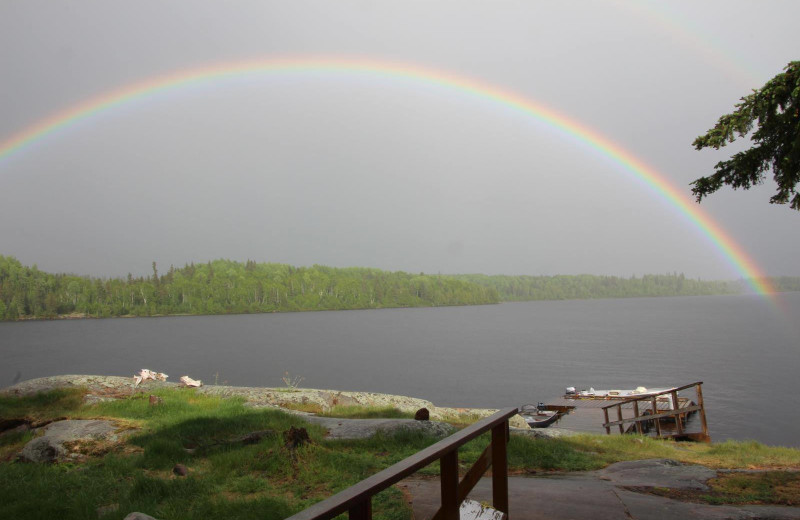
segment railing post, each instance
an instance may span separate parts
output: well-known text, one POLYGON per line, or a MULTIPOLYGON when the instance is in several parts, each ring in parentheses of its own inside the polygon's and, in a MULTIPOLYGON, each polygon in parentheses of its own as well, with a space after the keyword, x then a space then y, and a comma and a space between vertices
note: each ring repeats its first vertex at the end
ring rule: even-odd
POLYGON ((367 497, 365 500, 357 504, 349 509, 349 520, 372 520, 372 502, 371 497, 367 497))
POLYGON ((610 436, 610 427, 608 426, 609 420, 608 408, 604 407, 603 410, 605 421, 605 428, 608 436, 609 434, 610 436))
POLYGON ((623 419, 622 410, 621 411, 621 406, 622 405, 618 404, 616 406, 617 410, 617 414, 619 423, 619 430, 620 434, 624 434, 624 424, 622 423, 623 419))
POLYGON ((459 511, 460 505, 458 499, 458 485, 459 481, 458 470, 458 453, 456 447, 453 450, 443 455, 440 460, 441 509, 443 520, 459 520, 459 511))
POLYGON ((509 423, 507 419, 503 423, 499 424, 492 428, 491 438, 492 470, 493 508, 508 515, 508 496, 507 465, 507 446, 509 431, 509 423))

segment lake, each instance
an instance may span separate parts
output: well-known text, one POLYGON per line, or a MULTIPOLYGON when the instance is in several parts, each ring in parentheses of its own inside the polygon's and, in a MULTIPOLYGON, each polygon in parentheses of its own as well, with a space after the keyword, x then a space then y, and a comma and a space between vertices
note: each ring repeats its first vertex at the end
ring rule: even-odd
POLYGON ((800 395, 800 331, 800 293, 783 294, 783 313, 770 301, 756 295, 529 302, 483 306, 247 315, 21 322, 0 323, 0 386, 11 385, 15 380, 62 374, 130 375, 144 367, 167 373, 174 382, 183 374, 210 383, 250 386, 281 386, 284 372, 303 377, 302 387, 381 392, 425 398, 440 406, 503 407, 543 401, 561 394, 566 386, 603 388, 670 387, 702 380, 712 440, 755 439, 768 444, 800 447, 800 416, 794 406, 800 395))

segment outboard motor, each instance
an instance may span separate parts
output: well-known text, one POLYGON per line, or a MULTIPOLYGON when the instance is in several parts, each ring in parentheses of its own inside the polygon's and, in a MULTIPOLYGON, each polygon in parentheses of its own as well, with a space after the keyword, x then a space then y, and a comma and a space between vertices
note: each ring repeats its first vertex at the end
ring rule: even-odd
POLYGON ((576 394, 576 390, 574 386, 573 388, 572 386, 570 387, 566 387, 565 392, 566 395, 572 395, 576 394))

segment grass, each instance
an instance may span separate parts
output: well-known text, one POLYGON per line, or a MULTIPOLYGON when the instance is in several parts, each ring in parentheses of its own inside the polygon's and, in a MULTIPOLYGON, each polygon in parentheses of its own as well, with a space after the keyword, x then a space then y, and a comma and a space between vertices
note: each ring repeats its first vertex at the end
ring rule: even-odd
MULTIPOLYGON (((88 455, 79 462, 43 465, 17 463, 10 460, 34 434, 28 432, 0 435, 0 453, 7 461, 0 464, 0 518, 46 518, 119 520, 132 511, 140 511, 164 520, 209 518, 284 518, 423 449, 438 440, 420 432, 402 431, 360 440, 323 440, 324 431, 299 417, 271 409, 247 409, 241 400, 198 394, 192 388, 154 391, 163 401, 151 406, 146 393, 89 406, 81 404, 81 390, 61 390, 23 398, 0 397, 0 418, 25 418, 42 421, 58 417, 81 418, 110 418, 125 427, 138 429, 124 443, 81 450, 88 455), (286 448, 281 434, 291 426, 306 427, 313 442, 292 451, 286 448), (253 431, 272 431, 256 444, 246 445, 236 440, 253 431), (175 477, 171 470, 176 463, 184 464, 189 471, 188 477, 175 477)), ((764 446, 753 442, 726 442, 718 444, 689 444, 632 436, 579 436, 554 439, 538 439, 512 435, 508 448, 509 469, 517 474, 598 469, 616 461, 652 458, 668 458, 720 468, 765 468, 773 470, 756 474, 723 474, 707 497, 689 497, 713 503, 735 503, 736 495, 749 502, 796 504, 800 491, 798 474, 778 470, 787 467, 800 467, 800 450, 764 446)), ((410 518, 410 509, 397 489, 390 488, 373 499, 374 517, 397 520, 410 518)), ((337 406, 328 414, 340 417, 408 417, 395 409, 357 409, 337 406)), ((490 440, 487 433, 460 448, 459 459, 463 472, 476 460, 490 440)), ((420 471, 424 475, 438 475, 438 462, 420 471)))
MULTIPOLYGON (((304 422, 301 418, 275 410, 245 408, 241 399, 227 399, 197 394, 191 389, 154 391, 162 400, 160 405, 150 406, 147 394, 139 394, 127 399, 84 406, 80 405, 80 392, 61 392, 33 398, 0 398, 0 409, 4 418, 56 415, 72 418, 111 418, 139 430, 128 439, 127 444, 98 457, 91 457, 82 464, 39 465, 8 462, 0 465, 0 518, 98 518, 97 508, 116 505, 102 515, 101 519, 120 519, 132 511, 141 511, 161 519, 230 518, 284 518, 388 466, 393 460, 363 452, 356 447, 338 447, 322 440, 324 429, 304 422), (306 427, 313 442, 294 450, 285 449, 281 433, 291 426, 306 427), (271 430, 276 434, 265 436, 258 444, 244 445, 234 440, 249 432, 271 430), (190 469, 187 477, 175 477, 170 471, 176 463, 182 463, 190 469)), ((398 511, 410 515, 400 492, 390 490, 374 500, 375 518, 398 518, 398 511)), ((17 453, 32 435, 14 434, 0 437, 4 450, 17 453)), ((383 441, 385 451, 405 442, 387 437, 383 441)), ((419 439, 417 445, 433 443, 435 439, 419 439)))
POLYGON ((0 461, 10 460, 14 455, 20 451, 22 446, 34 438, 34 433, 30 431, 25 432, 16 432, 10 433, 0 436, 0 461))
POLYGON ((796 472, 769 471, 761 473, 732 473, 724 474, 710 482, 713 493, 701 496, 703 499, 711 503, 759 503, 778 504, 790 506, 800 505, 800 473, 796 472))
POLYGON ((457 427, 465 427, 486 418, 486 415, 472 414, 453 414, 451 415, 445 415, 442 419, 442 421, 457 427))
POLYGON ((0 418, 23 418, 37 422, 55 419, 78 409, 82 406, 82 399, 85 392, 81 389, 57 389, 49 392, 38 393, 30 396, 15 397, 3 395, 0 396, 0 418))
POLYGON ((708 483, 711 491, 685 490, 676 490, 661 488, 645 490, 649 493, 670 498, 716 505, 731 504, 739 505, 748 504, 768 504, 790 506, 800 506, 800 472, 772 471, 764 472, 730 473, 720 474, 717 478, 711 479, 708 483))
POLYGON ((323 410, 322 406, 316 403, 306 402, 307 403, 299 402, 289 402, 282 404, 282 407, 288 409, 297 411, 310 413, 317 414, 322 414, 323 410))
POLYGON ((285 408, 298 411, 312 413, 323 417, 367 419, 372 418, 390 418, 413 419, 415 414, 408 412, 404 412, 394 407, 387 406, 381 407, 336 405, 325 411, 322 406, 316 403, 306 402, 291 402, 281 405, 285 408))
MULTIPOLYGON (((548 440, 555 450, 562 450, 571 457, 579 456, 586 457, 582 469, 595 469, 618 461, 654 458, 668 458, 687 463, 700 464, 713 468, 727 468, 754 469, 800 467, 800 449, 767 446, 753 441, 727 441, 720 443, 697 443, 679 442, 632 435, 614 435, 610 436, 596 435, 579 435, 577 436, 548 440)), ((581 469, 560 463, 551 469, 581 469)))
POLYGON ((366 419, 379 418, 414 419, 414 413, 408 412, 404 412, 394 407, 387 406, 382 407, 352 406, 336 405, 326 412, 318 414, 326 417, 366 419))

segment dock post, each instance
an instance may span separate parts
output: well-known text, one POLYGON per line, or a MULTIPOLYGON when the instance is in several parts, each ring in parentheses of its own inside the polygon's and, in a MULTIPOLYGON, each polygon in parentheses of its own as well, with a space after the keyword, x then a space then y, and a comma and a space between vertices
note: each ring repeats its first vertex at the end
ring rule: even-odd
POLYGON ((708 439, 708 430, 706 418, 703 398, 702 391, 702 381, 696 385, 696 393, 698 401, 698 405, 700 408, 700 414, 702 431, 705 438, 708 439))
MULTIPOLYGON (((657 435, 660 438, 662 435, 661 424, 660 419, 654 419, 655 425, 656 425, 657 435)), ((659 413, 657 405, 657 399, 654 395, 652 398, 653 413, 654 415, 659 413)))
MULTIPOLYGON (((633 403, 634 409, 634 418, 637 419, 639 418, 639 412, 638 401, 634 401, 633 403)), ((637 420, 635 423, 636 425, 636 429, 639 434, 643 434, 643 430, 641 422, 637 420)))
MULTIPOLYGON (((670 393, 672 401, 672 411, 679 411, 678 396, 677 391, 673 391, 670 393)), ((681 418, 679 413, 675 415, 676 428, 679 435, 683 435, 683 427, 681 418)))

